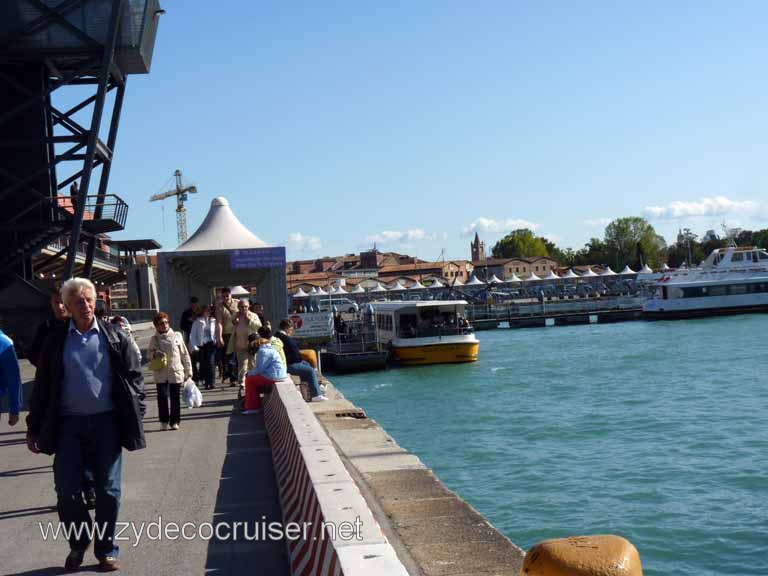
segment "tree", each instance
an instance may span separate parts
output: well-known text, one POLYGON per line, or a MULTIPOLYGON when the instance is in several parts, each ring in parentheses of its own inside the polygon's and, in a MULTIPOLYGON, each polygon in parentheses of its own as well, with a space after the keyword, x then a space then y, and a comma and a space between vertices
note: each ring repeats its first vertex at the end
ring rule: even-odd
POLYGON ((549 255, 544 239, 534 235, 532 231, 527 229, 519 229, 513 231, 498 241, 494 246, 492 250, 492 256, 495 258, 529 258, 549 255))
POLYGON ((764 249, 768 249, 768 228, 754 232, 752 237, 754 245, 764 249))
POLYGON ((642 266, 638 252, 641 250, 644 257, 644 262, 653 267, 658 265, 661 248, 657 239, 657 235, 652 225, 640 217, 626 217, 613 220, 605 229, 605 241, 608 251, 608 259, 607 264, 614 265, 620 270, 626 265, 637 267, 642 266))
POLYGON ((585 265, 606 262, 608 259, 608 248, 605 242, 598 238, 592 238, 584 247, 576 252, 573 261, 573 265, 585 265))

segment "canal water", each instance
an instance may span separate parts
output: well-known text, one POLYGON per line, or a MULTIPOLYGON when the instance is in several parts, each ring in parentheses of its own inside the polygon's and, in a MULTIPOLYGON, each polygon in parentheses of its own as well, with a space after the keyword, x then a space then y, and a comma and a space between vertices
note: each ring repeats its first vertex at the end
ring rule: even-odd
POLYGON ((610 533, 626 536, 640 551, 645 575, 768 575, 768 315, 747 315, 690 321, 644 322, 517 330, 501 329, 479 333, 481 358, 477 363, 392 369, 382 372, 332 377, 339 389, 385 428, 399 444, 417 455, 452 489, 468 501, 514 542, 526 550, 540 540, 571 535, 610 533))

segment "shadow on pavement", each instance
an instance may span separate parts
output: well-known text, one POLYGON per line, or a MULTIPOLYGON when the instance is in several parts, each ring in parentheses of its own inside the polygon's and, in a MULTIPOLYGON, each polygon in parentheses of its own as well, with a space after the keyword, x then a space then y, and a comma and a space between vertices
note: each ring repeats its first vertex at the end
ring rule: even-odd
POLYGON ((6 519, 48 514, 56 511, 57 507, 54 505, 49 506, 45 506, 30 508, 16 510, 0 511, 0 520, 6 520, 6 519))
POLYGON ((219 575, 257 573, 276 576, 289 575, 289 563, 285 540, 274 541, 263 537, 264 527, 271 522, 283 522, 273 470, 271 451, 262 416, 258 415, 242 415, 235 411, 232 415, 228 430, 227 443, 227 454, 224 461, 214 512, 213 525, 223 521, 231 528, 240 523, 237 540, 221 540, 214 538, 209 542, 206 565, 206 575, 219 575), (251 539, 246 541, 244 527, 247 523, 248 535, 251 539))

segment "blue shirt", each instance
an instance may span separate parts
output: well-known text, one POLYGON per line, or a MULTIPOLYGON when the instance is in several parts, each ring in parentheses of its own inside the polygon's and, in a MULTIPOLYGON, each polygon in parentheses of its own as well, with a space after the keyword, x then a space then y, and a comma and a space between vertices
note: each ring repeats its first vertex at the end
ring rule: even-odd
POLYGON ((70 320, 63 353, 64 376, 60 398, 60 415, 92 415, 110 411, 114 409, 112 398, 112 372, 106 335, 101 332, 95 317, 90 327, 82 334, 76 327, 74 321, 70 320))
POLYGON ((0 330, 0 396, 9 393, 9 413, 18 416, 22 402, 22 390, 19 365, 12 340, 0 330))
POLYGON ((278 351, 268 344, 262 344, 259 348, 256 357, 256 364, 252 372, 274 381, 285 379, 287 376, 286 368, 283 363, 278 351))

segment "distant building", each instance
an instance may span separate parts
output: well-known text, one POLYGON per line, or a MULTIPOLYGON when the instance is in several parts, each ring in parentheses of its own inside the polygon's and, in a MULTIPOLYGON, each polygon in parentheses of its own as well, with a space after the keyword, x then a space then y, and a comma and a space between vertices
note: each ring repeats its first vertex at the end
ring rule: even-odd
POLYGON ((482 261, 486 259, 485 250, 485 243, 482 241, 480 241, 478 233, 476 231, 475 237, 470 246, 471 248, 471 261, 474 262, 482 261))
POLYGON ((534 258, 496 258, 474 261, 471 263, 474 269, 475 276, 484 281, 495 275, 498 279, 505 280, 511 278, 513 274, 522 279, 529 277, 533 272, 538 276, 546 276, 551 270, 555 270, 560 267, 557 261, 549 257, 536 257, 534 258))
POLYGON ((707 230, 705 234, 702 238, 702 243, 706 243, 711 241, 715 241, 719 240, 719 237, 715 231, 716 230, 707 230))

